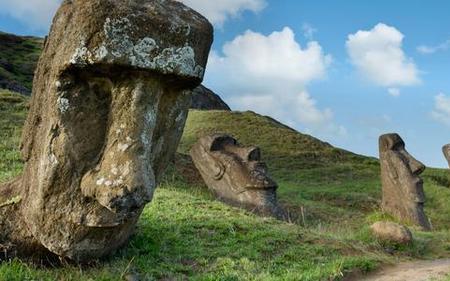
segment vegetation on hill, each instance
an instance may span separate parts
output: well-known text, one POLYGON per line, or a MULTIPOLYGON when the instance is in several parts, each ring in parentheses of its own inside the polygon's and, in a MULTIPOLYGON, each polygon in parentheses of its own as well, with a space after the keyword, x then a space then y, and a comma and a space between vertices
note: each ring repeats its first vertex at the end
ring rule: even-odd
MULTIPOLYGON (((251 112, 191 111, 179 151, 186 154, 191 146, 203 133, 224 132, 231 134, 243 143, 260 146, 273 176, 279 183, 279 196, 282 203, 292 214, 292 222, 283 222, 268 218, 262 218, 216 201, 206 189, 189 183, 174 167, 170 168, 161 187, 157 190, 154 200, 145 210, 140 220, 137 232, 128 246, 106 260, 81 267, 69 264, 63 266, 45 267, 24 263, 16 260, 0 264, 0 279, 9 280, 122 280, 128 273, 136 273, 144 280, 340 280, 349 272, 373 270, 379 263, 394 262, 399 259, 449 257, 450 253, 450 190, 447 185, 449 171, 430 169, 425 173, 425 188, 428 198, 426 209, 436 230, 430 234, 414 230, 415 244, 407 247, 382 243, 371 236, 368 227, 372 222, 381 218, 391 219, 377 211, 380 198, 379 168, 377 160, 361 156, 335 148, 310 136, 301 134, 271 119, 251 112)), ((0 92, 0 181, 6 181, 19 173, 21 168, 18 151, 18 147, 21 125, 25 117, 27 98, 8 92, 0 92)))
MULTIPOLYGON (((351 215, 348 211, 341 208, 354 207, 369 210, 376 208, 380 187, 378 180, 378 160, 358 155, 334 147, 313 137, 299 133, 271 119, 252 112, 238 112, 232 113, 224 111, 191 111, 187 123, 182 142, 179 149, 180 153, 187 153, 191 145, 202 135, 213 133, 227 133, 232 135, 245 145, 258 145, 262 151, 263 158, 269 167, 269 171, 280 185, 279 192, 281 201, 296 214, 301 210, 303 223, 319 225, 324 217, 328 222, 332 217, 338 222, 345 218, 344 214, 351 215)), ((354 212, 359 215, 359 209, 354 212)))
POLYGON ((36 65, 43 46, 43 39, 34 37, 22 37, 0 32, 0 88, 2 88, 17 91, 23 94, 27 94, 31 93, 33 76, 36 65))
POLYGON ((0 183, 15 176, 21 171, 22 165, 18 151, 20 144, 21 129, 25 120, 28 100, 25 96, 5 90, 0 90, 0 183))

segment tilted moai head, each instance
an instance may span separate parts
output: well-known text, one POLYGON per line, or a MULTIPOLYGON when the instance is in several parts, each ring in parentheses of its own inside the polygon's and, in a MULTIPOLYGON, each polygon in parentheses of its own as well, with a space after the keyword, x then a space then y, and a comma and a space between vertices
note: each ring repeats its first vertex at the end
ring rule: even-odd
POLYGON ((444 145, 442 149, 444 156, 449 164, 450 167, 450 144, 446 144, 448 145, 444 145))
POLYGON ((23 178, 22 211, 30 232, 39 242, 53 253, 80 261, 103 256, 118 248, 129 238, 146 203, 150 201, 161 174, 175 151, 182 133, 186 118, 191 90, 202 81, 212 38, 212 26, 205 18, 177 1, 164 0, 65 0, 56 15, 36 72, 31 107, 24 131, 22 153, 26 164, 23 178))
POLYGON ((268 175, 266 164, 261 161, 261 156, 260 149, 256 147, 245 147, 238 144, 237 140, 228 135, 222 134, 216 134, 208 136, 202 137, 192 148, 190 153, 195 165, 200 172, 208 187, 222 200, 231 204, 260 212, 278 215, 279 210, 278 207, 276 193, 277 185, 268 175))
POLYGON ((424 196, 423 182, 419 175, 425 170, 425 166, 420 162, 413 158, 405 149, 405 143, 398 134, 387 134, 381 136, 379 141, 381 172, 382 188, 382 207, 384 211, 403 221, 420 226, 426 230, 430 230, 430 224, 424 212, 425 194, 424 196))

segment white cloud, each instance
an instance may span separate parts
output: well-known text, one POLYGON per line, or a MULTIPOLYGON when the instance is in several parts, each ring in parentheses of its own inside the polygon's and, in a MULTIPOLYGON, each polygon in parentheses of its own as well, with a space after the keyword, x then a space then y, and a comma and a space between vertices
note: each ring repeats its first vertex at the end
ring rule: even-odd
POLYGON ((397 97, 401 95, 400 89, 396 88, 388 88, 388 91, 389 95, 394 96, 392 97, 397 97))
POLYGON ((47 31, 54 15, 61 1, 62 0, 0 0, 0 14, 8 15, 22 22, 28 26, 32 29, 37 30, 43 30, 47 31))
POLYGON ((420 83, 419 72, 415 64, 412 59, 407 57, 402 48, 402 43, 405 36, 395 28, 382 23, 380 23, 371 30, 367 31, 361 30, 354 34, 350 34, 346 43, 347 50, 350 57, 351 61, 362 74, 368 79, 377 85, 387 87, 411 86, 420 83))
POLYGON ((308 23, 304 23, 302 26, 302 29, 304 37, 309 40, 313 40, 314 35, 318 30, 312 26, 312 25, 308 23))
POLYGON ((417 47, 417 51, 422 54, 431 54, 435 53, 439 51, 445 51, 449 49, 450 47, 450 40, 448 40, 438 45, 434 46, 420 45, 422 46, 417 47))
POLYGON ((327 68, 331 62, 331 56, 325 55, 318 42, 309 42, 306 47, 302 47, 295 39, 295 34, 289 27, 285 27, 282 31, 274 32, 267 36, 249 30, 223 46, 223 56, 214 51, 210 56, 207 74, 207 83, 214 86, 216 90, 226 94, 226 99, 233 108, 240 110, 253 110, 262 114, 269 115, 294 127, 300 127, 303 131, 328 135, 345 134, 345 129, 334 124, 333 112, 329 109, 320 109, 315 101, 306 90, 306 86, 312 81, 325 77, 327 68))
POLYGON ((434 109, 431 114, 431 115, 435 120, 444 124, 450 126, 450 97, 442 93, 439 93, 435 98, 435 102, 434 109))
POLYGON ((246 10, 251 11, 256 13, 262 10, 266 5, 266 0, 220 0, 216 1, 212 0, 177 0, 196 10, 210 20, 213 24, 218 26, 222 26, 225 21, 231 17, 235 17, 246 10))
POLYGON ((301 127, 302 132, 325 137, 346 136, 348 131, 342 126, 336 125, 334 121, 334 114, 329 108, 321 109, 317 108, 317 101, 312 98, 306 90, 297 94, 291 93, 280 96, 276 94, 263 94, 255 95, 233 96, 229 99, 231 107, 240 110, 252 110, 264 115, 268 115, 282 122, 291 127, 301 127))
POLYGON ((210 72, 220 78, 226 77, 223 82, 217 81, 222 84, 226 84, 231 83, 245 88, 250 87, 259 90, 279 90, 280 86, 298 89, 301 88, 310 81, 324 77, 327 67, 331 61, 331 57, 324 54, 320 45, 316 42, 309 42, 306 48, 302 48, 295 40, 295 34, 290 28, 286 27, 281 31, 273 33, 267 36, 251 31, 247 31, 242 35, 237 36, 234 40, 225 44, 223 48, 224 56, 220 56, 216 52, 212 52, 209 63, 210 72))

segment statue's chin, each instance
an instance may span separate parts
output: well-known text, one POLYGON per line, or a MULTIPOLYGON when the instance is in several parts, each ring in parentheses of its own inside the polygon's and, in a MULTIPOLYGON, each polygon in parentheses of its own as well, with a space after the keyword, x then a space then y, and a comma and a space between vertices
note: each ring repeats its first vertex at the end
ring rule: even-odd
POLYGON ((115 227, 122 225, 133 219, 137 218, 140 214, 142 212, 142 208, 138 209, 137 208, 134 212, 130 212, 125 214, 121 214, 115 213, 106 208, 102 206, 97 208, 92 211, 86 215, 81 224, 88 227, 108 228, 115 227))

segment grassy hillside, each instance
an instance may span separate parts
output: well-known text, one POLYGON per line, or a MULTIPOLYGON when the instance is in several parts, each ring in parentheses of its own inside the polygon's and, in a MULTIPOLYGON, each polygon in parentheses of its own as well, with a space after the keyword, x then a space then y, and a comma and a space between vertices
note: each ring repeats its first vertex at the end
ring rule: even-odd
MULTIPOLYGON (((377 160, 356 155, 333 147, 309 136, 300 134, 270 119, 250 112, 238 113, 215 111, 205 112, 191 110, 179 152, 186 153, 199 136, 213 132, 228 132, 245 144, 254 144, 260 146, 274 178, 279 182, 280 200, 292 213, 294 223, 281 222, 273 219, 257 217, 247 212, 227 206, 214 200, 207 190, 190 184, 171 167, 163 184, 157 191, 153 202, 146 208, 138 226, 138 230, 128 246, 106 260, 97 262, 88 267, 68 266, 45 268, 16 261, 0 264, 0 280, 122 280, 128 273, 138 273, 143 280, 340 280, 349 272, 371 270, 381 263, 394 262, 399 259, 450 256, 450 190, 444 186, 448 180, 447 171, 430 169, 425 176, 425 186, 428 197, 427 210, 436 229, 435 233, 425 233, 414 230, 416 241, 414 245, 407 247, 399 247, 379 242, 370 235, 368 227, 374 220, 388 217, 377 212, 380 196, 379 169, 377 160)), ((21 167, 18 155, 18 138, 26 109, 26 98, 7 92, 1 92, 0 97, 0 181, 8 180, 19 172, 21 167)))
POLYGON ((18 152, 21 130, 25 119, 28 99, 24 96, 5 90, 0 90, 0 183, 20 173, 22 166, 18 152))
POLYGON ((370 210, 376 207, 379 193, 378 170, 378 162, 374 159, 357 155, 334 147, 310 136, 299 133, 269 118, 261 116, 253 112, 231 113, 223 111, 191 111, 179 151, 183 153, 188 153, 189 148, 200 136, 211 133, 220 132, 228 133, 234 136, 242 143, 248 145, 256 145, 261 148, 263 156, 269 167, 270 172, 280 185, 279 193, 282 202, 295 212, 301 207, 308 224, 320 224, 323 217, 327 220, 335 219, 339 222, 348 215, 353 215, 349 210, 355 209, 355 215, 361 215, 360 210, 370 210))
MULTIPOLYGON (((377 159, 358 155, 336 148, 313 137, 299 133, 271 119, 252 112, 200 111, 191 111, 179 149, 179 153, 187 153, 194 142, 202 135, 219 132, 234 135, 243 145, 256 145, 261 148, 263 157, 269 166, 269 170, 280 186, 278 191, 281 201, 296 214, 300 206, 305 216, 303 222, 310 226, 321 226, 335 223, 340 226, 344 224, 354 224, 357 230, 365 217, 376 216, 381 198, 381 185, 379 177, 379 164, 377 159)), ((450 229, 450 210, 444 202, 450 199, 450 173, 446 170, 428 168, 424 174, 425 186, 428 197, 427 211, 433 224, 436 229, 450 229)))
POLYGON ((34 37, 22 37, 0 32, 0 87, 18 91, 22 93, 31 93, 33 76, 38 59, 42 49, 43 39, 34 37))

